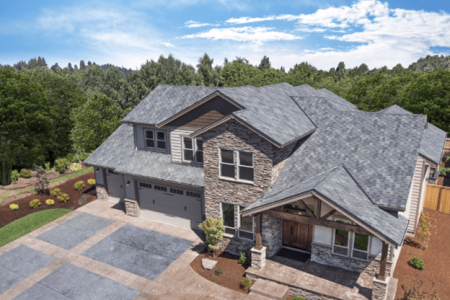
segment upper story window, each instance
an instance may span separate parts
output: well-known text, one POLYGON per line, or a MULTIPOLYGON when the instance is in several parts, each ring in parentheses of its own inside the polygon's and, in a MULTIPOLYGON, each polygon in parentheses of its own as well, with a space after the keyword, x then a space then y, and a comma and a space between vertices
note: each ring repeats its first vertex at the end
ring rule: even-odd
POLYGON ((234 179, 236 180, 254 182, 254 153, 252 152, 239 151, 224 149, 220 149, 220 176, 226 178, 234 179), (237 167, 238 173, 235 172, 236 166, 235 157, 237 157, 237 167))
POLYGON ((145 129, 144 131, 145 147, 150 149, 154 149, 165 150, 166 148, 166 131, 150 130, 145 129))
POLYGON ((203 144, 202 139, 198 138, 183 137, 182 145, 183 149, 183 160, 184 162, 188 162, 203 163, 203 144))

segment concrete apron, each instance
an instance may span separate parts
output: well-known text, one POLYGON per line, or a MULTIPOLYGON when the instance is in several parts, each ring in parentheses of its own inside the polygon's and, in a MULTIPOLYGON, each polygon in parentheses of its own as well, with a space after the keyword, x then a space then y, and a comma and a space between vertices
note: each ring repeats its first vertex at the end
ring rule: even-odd
POLYGON ((59 269, 67 263, 107 278, 139 291, 141 293, 134 299, 166 299, 170 298, 183 299, 246 299, 250 296, 217 285, 205 279, 196 273, 189 265, 204 248, 202 241, 195 231, 149 220, 129 217, 120 209, 113 208, 116 204, 111 202, 96 200, 0 248, 0 256, 22 245, 56 258, 49 263, 10 288, 0 295, 0 299, 7 300, 12 299, 21 294, 41 280, 59 269), (112 234, 126 224, 193 241, 193 244, 153 281, 115 267, 81 255, 85 251, 112 234), (75 217, 83 212, 112 220, 113 223, 70 250, 61 248, 36 238, 38 236, 66 221, 75 217))

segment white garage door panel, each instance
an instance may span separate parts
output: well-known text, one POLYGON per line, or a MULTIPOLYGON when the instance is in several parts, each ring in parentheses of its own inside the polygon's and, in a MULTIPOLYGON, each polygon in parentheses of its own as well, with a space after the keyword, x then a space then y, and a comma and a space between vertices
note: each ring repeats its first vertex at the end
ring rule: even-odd
POLYGON ((163 191, 155 189, 155 185, 150 183, 145 187, 141 187, 138 182, 139 199, 141 210, 141 215, 144 217, 174 225, 192 228, 198 228, 198 224, 202 221, 201 199, 187 196, 185 191, 183 189, 183 195, 179 194, 170 193, 170 188, 166 187, 167 191, 163 191))

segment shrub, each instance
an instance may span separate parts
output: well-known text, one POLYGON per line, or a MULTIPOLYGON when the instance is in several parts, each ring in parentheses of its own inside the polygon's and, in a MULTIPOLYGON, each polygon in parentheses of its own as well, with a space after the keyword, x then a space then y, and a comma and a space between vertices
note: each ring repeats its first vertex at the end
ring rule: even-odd
POLYGON ((96 183, 95 179, 88 179, 87 181, 89 185, 95 185, 96 183))
POLYGON ((446 168, 441 166, 439 166, 439 174, 442 175, 447 175, 447 174, 450 170, 450 168, 446 168))
POLYGON ((55 160, 55 168, 58 172, 63 173, 67 167, 69 163, 66 158, 60 158, 55 160))
POLYGON ((38 200, 40 199, 35 199, 33 200, 29 203, 31 208, 38 208, 41 204, 42 203, 38 200))
POLYGON ((14 210, 18 210, 19 209, 19 205, 17 204, 11 204, 10 207, 10 209, 14 211, 14 210))
POLYGON ((47 199, 49 200, 46 200, 46 204, 50 206, 55 204, 55 201, 51 199, 47 199))
POLYGON ((85 185, 83 181, 79 181, 77 182, 76 182, 74 186, 76 190, 80 191, 81 190, 83 189, 85 185))
POLYGON ((44 165, 44 168, 46 172, 50 172, 51 170, 50 165, 51 167, 51 163, 50 162, 46 162, 44 165))
POLYGON ((68 153, 66 157, 66 159, 69 163, 74 161, 74 155, 72 153, 68 153))
POLYGON ((89 157, 91 153, 85 153, 87 152, 81 154, 81 160, 84 161, 85 160, 89 157))
POLYGON ((58 188, 53 189, 50 193, 54 196, 57 197, 58 197, 62 195, 62 193, 60 189, 58 188))
POLYGON ((294 300, 305 300, 305 298, 303 298, 305 297, 295 296, 291 299, 294 300))
POLYGON ((242 253, 241 251, 240 257, 238 261, 239 264, 245 264, 249 263, 249 259, 246 255, 245 251, 243 251, 242 253))
POLYGON ((215 275, 219 276, 220 275, 224 272, 220 269, 216 269, 215 271, 215 275))
POLYGON ((11 182, 13 182, 17 181, 20 176, 19 172, 16 170, 12 170, 11 175, 11 182))
POLYGON ((244 291, 246 291, 250 290, 251 286, 252 286, 252 282, 250 278, 246 277, 244 277, 241 282, 241 287, 242 287, 244 291))
POLYGON ((22 169, 20 172, 20 176, 24 177, 25 178, 29 178, 31 177, 31 173, 30 171, 26 169, 22 169))
POLYGON ((209 217, 199 225, 199 228, 205 232, 206 238, 205 242, 208 246, 208 250, 213 252, 213 258, 215 258, 215 252, 219 247, 219 242, 223 237, 223 233, 225 232, 225 228, 223 224, 223 219, 219 217, 215 218, 209 217))
POLYGON ((71 167, 70 165, 70 170, 73 172, 78 171, 82 169, 82 165, 79 163, 72 163, 71 167))
POLYGON ((431 224, 430 226, 429 215, 426 213, 422 212, 421 215, 419 222, 418 238, 420 242, 421 241, 423 249, 424 249, 428 248, 428 244, 430 239, 431 234, 430 230, 431 224))
POLYGON ((423 261, 420 257, 414 257, 410 260, 410 264, 416 268, 420 270, 423 270, 425 266, 424 262, 423 261))
POLYGON ((61 195, 58 197, 59 200, 64 203, 68 201, 69 199, 70 201, 70 196, 69 198, 68 194, 65 193, 61 195))

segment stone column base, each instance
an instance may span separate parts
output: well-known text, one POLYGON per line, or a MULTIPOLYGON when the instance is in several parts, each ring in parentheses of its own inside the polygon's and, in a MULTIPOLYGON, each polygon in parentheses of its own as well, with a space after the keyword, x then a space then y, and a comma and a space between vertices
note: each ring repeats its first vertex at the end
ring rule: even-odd
POLYGON ((106 201, 109 200, 109 196, 104 186, 96 184, 96 191, 97 199, 106 201))
POLYGON ((261 270, 265 267, 266 261, 266 247, 264 247, 260 250, 256 249, 253 247, 251 250, 251 267, 256 270, 261 270))
POLYGON ((390 279, 390 277, 386 277, 386 280, 383 281, 378 279, 375 277, 374 276, 373 283, 372 300, 385 300, 387 295, 388 284, 390 279))
POLYGON ((125 199, 125 206, 126 214, 133 217, 140 217, 140 208, 138 202, 135 200, 129 199, 125 199))

